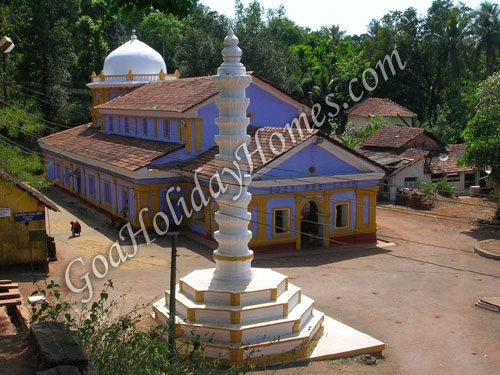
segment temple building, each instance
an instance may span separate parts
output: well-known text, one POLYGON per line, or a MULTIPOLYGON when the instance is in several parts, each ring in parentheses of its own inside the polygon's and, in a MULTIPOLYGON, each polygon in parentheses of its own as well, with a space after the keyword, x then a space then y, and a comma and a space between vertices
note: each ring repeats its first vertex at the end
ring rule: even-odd
MULTIPOLYGON (((93 74, 89 85, 93 98, 92 122, 41 138, 39 143, 44 153, 47 175, 56 185, 76 195, 110 215, 130 222, 136 227, 140 226, 139 213, 144 207, 149 209, 143 217, 146 226, 152 228, 154 214, 162 210, 172 217, 167 192, 176 217, 183 217, 181 227, 209 240, 213 239, 217 226, 213 215, 218 209, 210 187, 217 170, 215 160, 218 149, 214 138, 219 132, 216 123, 219 112, 215 103, 219 90, 213 82, 212 76, 181 78, 178 72, 169 74, 161 55, 132 35, 130 40, 109 54, 99 75, 93 74), (193 205, 198 206, 205 200, 209 203, 200 211, 192 210, 193 205), (192 215, 184 215, 183 203, 192 215)), ((252 181, 248 191, 253 195, 248 208, 252 215, 249 227, 253 235, 249 246, 256 251, 279 247, 302 249, 306 247, 376 241, 375 206, 379 183, 386 171, 374 161, 342 145, 308 124, 311 108, 251 71, 252 81, 245 93, 250 102, 246 112, 250 120, 248 134, 252 136, 247 153, 240 152, 240 157, 247 158, 252 170, 252 181)))

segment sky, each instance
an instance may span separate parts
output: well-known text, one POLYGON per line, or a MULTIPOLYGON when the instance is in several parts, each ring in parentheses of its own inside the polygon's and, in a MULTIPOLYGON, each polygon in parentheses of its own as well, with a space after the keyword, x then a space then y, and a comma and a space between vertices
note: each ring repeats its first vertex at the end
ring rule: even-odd
MULTIPOLYGON (((282 3, 285 7, 287 16, 301 26, 308 27, 313 30, 317 30, 322 26, 340 25, 341 30, 345 30, 349 34, 362 34, 366 32, 367 26, 373 18, 379 19, 391 10, 404 10, 410 7, 416 8, 419 14, 425 14, 432 3, 432 0, 304 0, 259 0, 260 4, 266 8, 277 8, 282 3)), ((234 17, 234 0, 200 0, 201 3, 220 13, 230 17, 234 17)), ((461 0, 471 8, 476 9, 483 0, 461 0)), ((243 4, 246 5, 252 0, 243 0, 243 4)))

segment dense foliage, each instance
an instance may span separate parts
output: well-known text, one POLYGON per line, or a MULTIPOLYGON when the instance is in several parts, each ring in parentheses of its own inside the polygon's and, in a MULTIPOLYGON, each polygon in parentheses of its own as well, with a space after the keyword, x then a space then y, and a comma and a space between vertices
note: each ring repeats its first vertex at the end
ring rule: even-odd
MULTIPOLYGON (((183 356, 172 350, 165 339, 151 333, 148 318, 148 305, 136 306, 127 312, 123 312, 124 295, 117 299, 108 299, 113 290, 112 281, 108 280, 99 295, 99 299, 91 304, 80 305, 75 302, 67 301, 62 297, 57 284, 51 281, 44 285, 38 284, 38 289, 31 295, 44 295, 45 303, 31 305, 32 316, 31 324, 56 321, 63 322, 88 356, 91 366, 99 375, 160 375, 164 374, 175 375, 195 374, 214 375, 241 375, 249 372, 250 366, 222 368, 218 360, 209 362, 203 359, 204 348, 197 346, 198 350, 193 350, 193 345, 177 348, 183 356)), ((165 335, 166 327, 158 326, 155 331, 165 335)), ((194 344, 198 337, 189 344, 194 344)))
MULTIPOLYGON (((346 123, 342 105, 351 106, 355 103, 350 91, 356 95, 387 97, 417 113, 420 126, 427 128, 447 142, 461 142, 465 126, 475 115, 475 92, 479 84, 499 68, 500 30, 500 6, 486 0, 475 10, 451 0, 435 0, 425 15, 419 15, 414 8, 390 12, 380 19, 371 22, 365 35, 348 35, 335 24, 316 30, 301 27, 287 17, 284 7, 266 10, 256 1, 244 6, 240 0, 235 1, 235 19, 230 19, 192 0, 12 0, 2 2, 0 13, 0 34, 10 36, 17 46, 2 62, 3 81, 10 98, 3 97, 0 105, 8 112, 16 114, 0 118, 7 126, 0 127, 0 134, 35 151, 37 134, 21 131, 15 139, 6 129, 15 115, 21 117, 19 108, 36 115, 44 126, 42 135, 86 122, 90 119, 91 95, 85 85, 93 71, 99 74, 107 54, 129 38, 132 29, 136 27, 138 37, 163 55, 169 72, 179 69, 183 77, 214 74, 221 61, 220 52, 227 27, 232 24, 244 52, 243 61, 247 67, 301 100, 311 104, 319 102, 326 127, 332 126, 338 133, 345 131, 346 123), (391 70, 385 65, 387 78, 380 72, 381 62, 397 48, 404 69, 391 70), (369 67, 379 72, 378 86, 372 91, 363 89, 361 84, 363 73, 369 67), (337 103, 339 107, 332 107, 331 102, 337 103), (350 86, 351 79, 359 79, 350 86)), ((8 147, 2 138, 1 147, 8 147)))

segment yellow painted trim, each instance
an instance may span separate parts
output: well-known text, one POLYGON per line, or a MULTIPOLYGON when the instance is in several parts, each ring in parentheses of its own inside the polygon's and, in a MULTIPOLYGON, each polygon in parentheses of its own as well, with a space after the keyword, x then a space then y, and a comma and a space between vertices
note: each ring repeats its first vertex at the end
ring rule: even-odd
POLYGON ((231 324, 240 324, 240 311, 232 311, 230 312, 231 316, 231 324))
POLYGON ((231 305, 234 306, 239 306, 241 302, 240 299, 240 294, 238 293, 231 293, 230 297, 231 299, 231 305))
POLYGON ((284 303, 286 304, 283 304, 283 316, 286 317, 288 316, 288 310, 289 308, 288 303, 284 303))
POLYGON ((204 292, 202 291, 195 291, 195 298, 196 302, 201 303, 205 302, 204 301, 204 292))
POLYGON ((122 214, 123 208, 123 192, 125 191, 127 195, 127 210, 126 214, 127 218, 130 218, 130 189, 127 187, 121 186, 120 191, 120 200, 122 208, 121 212, 120 210, 120 215, 123 216, 122 214))
POLYGON ((271 299, 272 301, 276 301, 278 297, 278 289, 276 288, 272 289, 271 290, 271 299))
POLYGON ((293 325, 292 332, 293 333, 298 333, 300 329, 300 320, 296 320, 293 325))
POLYGON ((213 255, 214 259, 224 261, 245 261, 252 260, 254 256, 253 254, 248 256, 236 257, 225 256, 217 254, 215 249, 215 251, 213 251, 213 255))
POLYGON ((186 152, 191 153, 192 151, 192 132, 193 120, 187 120, 185 121, 186 125, 184 131, 185 131, 185 135, 184 133, 186 144, 186 152))
POLYGON ((189 321, 190 321, 194 322, 195 320, 195 310, 193 309, 187 309, 186 319, 189 321))
POLYGON ((180 292, 183 292, 184 290, 184 283, 181 279, 179 282, 179 288, 180 292))
POLYGON ((104 196, 102 201, 106 208, 111 208, 112 204, 112 196, 110 182, 106 180, 103 180, 103 187, 104 191, 106 191, 105 187, 108 186, 109 196, 109 202, 110 203, 106 202, 106 196, 104 196))
POLYGON ((243 331, 231 330, 233 331, 230 331, 231 342, 234 343, 240 343, 242 340, 242 335, 243 331))
POLYGON ((202 151, 202 120, 200 119, 196 119, 195 122, 195 151, 197 152, 202 151))

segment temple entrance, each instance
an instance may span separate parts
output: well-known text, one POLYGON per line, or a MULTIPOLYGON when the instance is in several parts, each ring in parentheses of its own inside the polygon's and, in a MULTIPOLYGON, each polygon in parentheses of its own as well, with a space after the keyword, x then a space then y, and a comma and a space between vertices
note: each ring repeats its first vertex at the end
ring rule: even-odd
POLYGON ((301 238, 301 248, 319 247, 323 245, 323 235, 324 231, 320 213, 319 208, 316 202, 312 200, 310 200, 302 207, 301 214, 300 232, 301 238))

